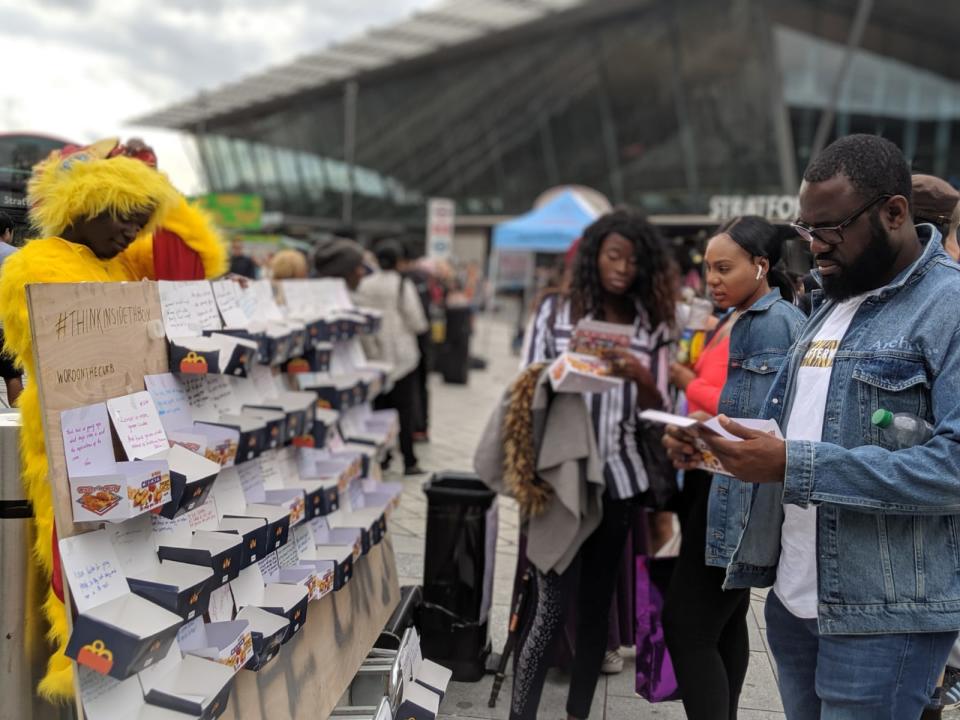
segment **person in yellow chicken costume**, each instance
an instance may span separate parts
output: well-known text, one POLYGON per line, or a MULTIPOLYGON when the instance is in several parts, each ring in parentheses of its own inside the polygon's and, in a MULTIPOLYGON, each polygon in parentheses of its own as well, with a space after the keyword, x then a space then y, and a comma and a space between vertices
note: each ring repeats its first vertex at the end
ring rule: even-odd
MULTIPOLYGON (((135 144, 132 150, 111 139, 81 148, 71 146, 55 152, 36 166, 27 188, 31 222, 38 236, 4 262, 0 276, 0 317, 5 331, 7 351, 26 372, 25 388, 17 403, 21 411, 21 443, 22 479, 34 512, 33 538, 36 576, 27 584, 33 600, 28 605, 28 614, 41 604, 50 627, 48 638, 56 645, 38 691, 52 702, 73 697, 72 663, 63 653, 69 636, 54 522, 53 505, 37 387, 25 289, 28 284, 133 281, 144 279, 200 279, 222 275, 227 265, 226 247, 210 222, 200 212, 189 206, 164 175, 156 170, 135 144)), ((37 621, 28 615, 24 622, 37 621)))

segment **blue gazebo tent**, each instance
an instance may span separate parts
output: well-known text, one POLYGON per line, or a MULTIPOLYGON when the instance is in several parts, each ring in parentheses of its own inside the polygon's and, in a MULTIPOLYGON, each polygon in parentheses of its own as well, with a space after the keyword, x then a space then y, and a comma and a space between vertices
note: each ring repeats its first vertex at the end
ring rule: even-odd
POLYGON ((497 225, 493 232, 493 246, 496 251, 509 252, 564 253, 575 240, 579 238, 586 227, 599 216, 575 190, 565 190, 544 204, 523 215, 497 225))

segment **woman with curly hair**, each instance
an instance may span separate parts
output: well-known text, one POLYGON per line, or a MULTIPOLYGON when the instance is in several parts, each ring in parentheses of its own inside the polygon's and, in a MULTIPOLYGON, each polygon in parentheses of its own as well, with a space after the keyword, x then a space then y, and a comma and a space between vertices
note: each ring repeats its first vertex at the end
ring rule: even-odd
POLYGON ((672 260, 664 239, 641 214, 621 209, 600 218, 587 228, 578 248, 570 291, 543 299, 526 333, 524 365, 550 361, 566 350, 574 326, 583 318, 633 326, 630 348, 617 353, 612 362, 614 372, 626 380, 620 387, 604 393, 585 393, 603 466, 605 488, 601 525, 584 540, 572 565, 561 574, 537 572, 537 606, 518 653, 510 718, 536 718, 552 645, 561 628, 568 600, 577 598, 576 642, 567 707, 569 718, 587 718, 607 645, 609 611, 636 499, 650 487, 637 441, 637 418, 639 410, 662 407, 667 397, 669 364, 668 349, 675 315, 672 260))

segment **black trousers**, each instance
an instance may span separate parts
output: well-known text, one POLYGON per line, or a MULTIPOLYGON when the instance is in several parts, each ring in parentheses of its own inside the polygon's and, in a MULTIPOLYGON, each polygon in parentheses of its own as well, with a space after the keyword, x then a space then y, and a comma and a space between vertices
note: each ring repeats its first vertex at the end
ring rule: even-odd
POLYGON ((568 714, 579 719, 588 717, 607 644, 610 607, 618 576, 623 549, 635 506, 633 500, 615 500, 605 497, 602 523, 583 544, 573 564, 561 575, 554 572, 537 574, 537 603, 533 618, 528 625, 518 651, 511 704, 510 720, 535 719, 550 661, 552 647, 564 624, 566 604, 573 594, 577 594, 577 633, 567 706, 568 714))
POLYGON ((663 622, 665 636, 688 720, 736 720, 739 699, 749 662, 749 642, 746 618, 749 607, 749 590, 722 590, 726 569, 705 565, 707 506, 711 476, 703 471, 687 472, 681 499, 681 546, 664 605, 663 622))
POLYGON ((432 350, 432 339, 429 331, 417 337, 418 345, 420 352, 420 361, 415 372, 417 384, 418 404, 414 432, 423 433, 429 433, 429 399, 428 388, 429 374, 432 350))
POLYGON ((418 403, 416 369, 398 380, 390 392, 381 395, 375 399, 374 404, 375 409, 397 409, 399 416, 399 441, 405 468, 411 468, 417 465, 417 458, 414 451, 413 434, 415 427, 418 403))

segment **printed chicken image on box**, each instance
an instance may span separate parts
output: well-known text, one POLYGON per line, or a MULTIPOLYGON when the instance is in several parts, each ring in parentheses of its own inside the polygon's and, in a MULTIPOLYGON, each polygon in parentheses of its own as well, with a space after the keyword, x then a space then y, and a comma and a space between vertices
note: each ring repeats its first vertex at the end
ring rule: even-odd
POLYGON ((556 358, 548 369, 551 385, 555 392, 586 393, 603 393, 615 388, 622 387, 623 380, 612 375, 610 362, 590 355, 565 352, 556 358))
POLYGON ((334 590, 341 590, 352 577, 354 564, 363 554, 362 531, 357 528, 331 528, 325 517, 312 519, 308 524, 312 535, 314 545, 313 556, 318 559, 335 561, 336 565, 336 572, 334 580, 334 590))
POLYGON ((235 673, 244 667, 253 656, 253 641, 249 622, 243 620, 205 623, 202 618, 196 618, 183 626, 178 632, 177 643, 183 653, 212 660, 229 668, 235 673))
MULTIPOLYGON (((689 417, 651 410, 640 413, 640 419, 644 421, 664 425, 673 425, 680 428, 689 428, 717 435, 731 441, 738 442, 743 441, 722 428, 717 417, 701 422, 689 417)), ((700 454, 700 458, 696 468, 715 474, 729 475, 717 456, 711 451, 709 446, 701 437, 696 437, 693 442, 700 454)), ((736 418, 732 420, 745 427, 782 439, 782 432, 775 420, 765 420, 736 418)))
MULTIPOLYGON (((156 510, 172 500, 172 486, 169 466, 165 460, 141 460, 119 461, 115 459, 110 419, 107 404, 97 403, 61 412, 61 424, 73 516, 76 522, 121 521, 156 510)), ((145 432, 137 438, 146 450, 157 447, 157 442, 168 443, 159 424, 157 428, 138 428, 136 432, 145 432)), ((128 428, 121 427, 122 437, 129 439, 128 428)))
POLYGON ((183 620, 180 616, 132 592, 122 571, 121 563, 111 542, 108 529, 60 539, 59 545, 63 567, 77 612, 65 653, 80 665, 99 673, 121 680, 125 679, 162 659, 170 647, 183 620))

